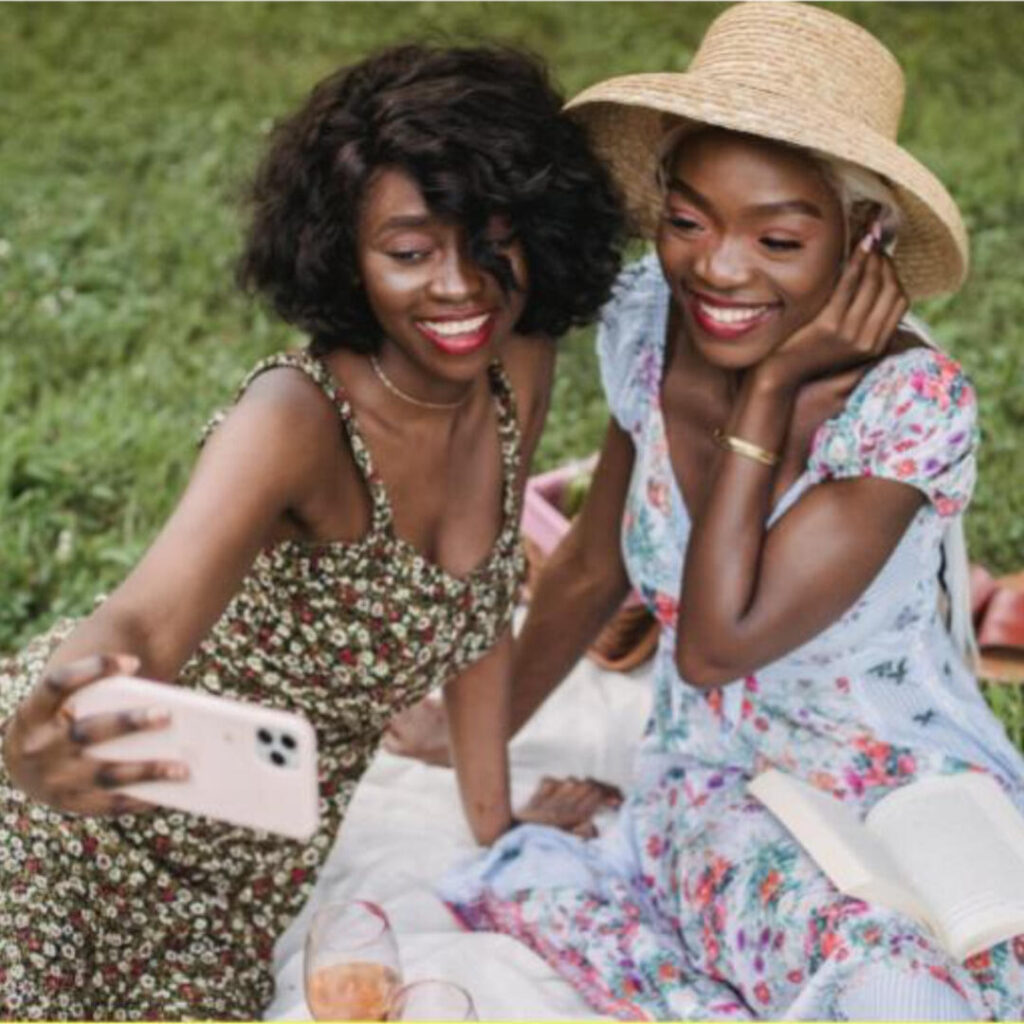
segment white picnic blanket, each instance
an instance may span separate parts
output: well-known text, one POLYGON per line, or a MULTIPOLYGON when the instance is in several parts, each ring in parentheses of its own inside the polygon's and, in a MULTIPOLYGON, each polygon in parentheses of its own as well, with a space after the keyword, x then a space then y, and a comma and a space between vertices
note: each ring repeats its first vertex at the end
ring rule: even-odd
MULTIPOLYGON (((302 945, 312 913, 326 900, 361 898, 375 901, 385 909, 396 932, 405 981, 434 976, 457 982, 471 993, 481 1020, 603 1020, 544 961, 507 935, 463 932, 434 892, 434 883, 447 869, 478 850, 462 816, 453 772, 381 752, 360 784, 308 905, 276 945, 275 958, 277 993, 266 1014, 268 1020, 309 1020, 302 984, 302 945)), ((647 667, 629 676, 605 672, 583 660, 512 744, 513 796, 517 805, 525 800, 542 774, 589 776, 627 786, 633 755, 651 704, 647 667)))

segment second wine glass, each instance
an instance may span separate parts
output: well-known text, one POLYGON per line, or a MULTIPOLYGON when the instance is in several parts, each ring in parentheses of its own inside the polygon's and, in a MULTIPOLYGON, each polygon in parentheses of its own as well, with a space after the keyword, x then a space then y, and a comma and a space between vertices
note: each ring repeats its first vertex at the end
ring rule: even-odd
POLYGON ((424 979, 406 984, 396 991, 388 1012, 388 1021, 437 1021, 454 1022, 475 1021, 479 1019, 472 999, 467 991, 455 983, 439 979, 424 979))

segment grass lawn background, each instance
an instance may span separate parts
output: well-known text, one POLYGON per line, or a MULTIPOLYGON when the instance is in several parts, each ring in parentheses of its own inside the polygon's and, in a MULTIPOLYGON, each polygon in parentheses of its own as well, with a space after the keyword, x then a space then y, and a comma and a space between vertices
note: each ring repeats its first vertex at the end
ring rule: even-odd
MULTIPOLYGON (((491 38, 526 46, 547 57, 567 95, 611 73, 684 69, 704 29, 722 5, 685 3, 136 4, 7 4, 0 7, 0 651, 14 648, 59 615, 82 613, 132 565, 169 511, 187 476, 199 428, 260 356, 296 342, 292 333, 234 291, 232 272, 240 235, 238 199, 270 124, 301 100, 318 77, 385 44, 411 40, 462 42, 491 38)), ((1018 41, 1024 31, 1024 7, 1017 4, 826 4, 866 26, 892 48, 906 68, 909 95, 902 139, 945 182, 960 204, 972 236, 973 275, 960 296, 919 306, 945 345, 965 364, 980 393, 984 433, 978 489, 967 523, 972 556, 999 572, 1024 567, 1024 285, 1020 279, 1024 246, 1024 88, 1018 41)), ((538 469, 593 448, 606 420, 588 331, 564 341, 552 412, 541 447, 538 469)), ((991 696, 1018 742, 1024 745, 1024 703, 1018 690, 1003 688, 991 696)))

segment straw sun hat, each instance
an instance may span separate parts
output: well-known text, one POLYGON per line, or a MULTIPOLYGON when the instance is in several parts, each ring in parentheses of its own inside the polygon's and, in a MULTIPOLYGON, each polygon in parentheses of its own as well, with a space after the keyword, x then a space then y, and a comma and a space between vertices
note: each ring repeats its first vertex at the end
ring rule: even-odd
POLYGON ((588 130, 599 154, 606 160, 623 191, 635 225, 641 234, 652 235, 662 203, 655 179, 660 143, 666 131, 680 124, 714 125, 796 145, 864 167, 880 175, 893 189, 905 218, 894 256, 902 284, 912 299, 958 289, 967 273, 968 239, 957 207, 941 182, 896 142, 904 95, 903 73, 892 54, 867 31, 821 8, 790 2, 760 2, 734 5, 712 23, 686 73, 640 73, 614 78, 589 87, 569 102, 567 108, 588 130))

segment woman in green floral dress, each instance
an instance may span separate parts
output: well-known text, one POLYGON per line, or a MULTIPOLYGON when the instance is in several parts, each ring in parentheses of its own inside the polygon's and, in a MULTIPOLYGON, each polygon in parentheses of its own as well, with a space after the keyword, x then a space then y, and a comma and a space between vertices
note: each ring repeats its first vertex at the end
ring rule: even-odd
MULTIPOLYGON (((535 62, 506 50, 436 50, 404 46, 326 78, 297 113, 278 127, 254 186, 252 222, 241 266, 242 281, 310 337, 307 349, 267 359, 251 373, 231 410, 213 422, 186 493, 142 561, 115 592, 80 622, 62 622, 0 666, 3 765, 0 771, 0 1018, 254 1018, 272 997, 272 945, 305 901, 356 784, 392 714, 444 684, 461 792, 473 834, 488 843, 512 823, 505 752, 510 622, 523 567, 518 538, 520 493, 549 399, 555 336, 597 312, 618 270, 619 211, 610 183, 535 62), (311 842, 298 843, 147 805, 120 792, 126 783, 180 777, 184 766, 158 762, 106 763, 89 748, 105 739, 162 724, 123 714, 72 721, 61 711, 69 695, 112 672, 128 672, 303 713, 319 734, 321 827, 311 842)), ((519 817, 577 827, 605 795, 598 786, 570 782, 519 811, 519 817)))

